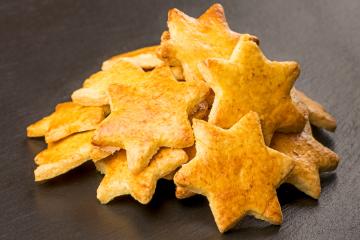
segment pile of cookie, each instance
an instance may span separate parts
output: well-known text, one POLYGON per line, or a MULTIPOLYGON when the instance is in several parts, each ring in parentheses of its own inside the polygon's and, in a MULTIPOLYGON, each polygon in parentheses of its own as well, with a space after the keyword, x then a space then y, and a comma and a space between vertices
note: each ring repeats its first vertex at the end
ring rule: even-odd
POLYGON ((261 51, 258 38, 248 34, 240 34, 230 30, 225 18, 224 11, 220 4, 215 4, 198 18, 193 18, 176 9, 171 9, 168 14, 168 31, 163 32, 160 45, 144 48, 116 56, 104 62, 101 70, 84 81, 83 86, 72 94, 72 101, 57 105, 54 113, 29 126, 26 133, 30 137, 44 137, 48 147, 35 157, 35 181, 43 181, 65 173, 87 161, 93 161, 96 167, 104 176, 97 190, 97 198, 104 204, 119 196, 129 194, 142 204, 148 203, 154 194, 157 181, 161 178, 173 180, 176 186, 175 196, 180 199, 199 194, 206 196, 220 233, 227 231, 247 214, 274 224, 282 224, 282 214, 276 191, 283 182, 290 183, 316 200, 320 195, 320 172, 335 170, 339 161, 337 154, 316 141, 312 135, 310 124, 332 131, 336 129, 336 121, 321 105, 294 88, 294 83, 300 72, 298 63, 291 61, 278 62, 267 59, 261 51))

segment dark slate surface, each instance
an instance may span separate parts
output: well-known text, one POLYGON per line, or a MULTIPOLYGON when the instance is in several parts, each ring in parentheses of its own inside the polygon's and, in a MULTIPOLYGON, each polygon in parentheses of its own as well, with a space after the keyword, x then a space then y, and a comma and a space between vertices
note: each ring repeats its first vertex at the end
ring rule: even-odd
POLYGON ((100 205, 96 198, 96 190, 101 178, 90 162, 65 175, 43 184, 36 184, 33 180, 33 156, 44 147, 42 140, 28 140, 25 135, 25 126, 51 112, 56 103, 68 100, 71 92, 80 86, 84 79, 99 69, 101 62, 116 53, 158 43, 161 32, 165 29, 167 9, 177 7, 194 16, 198 15, 209 6, 212 1, 148 1, 144 0, 120 1, 26 0, 22 1, 2 0, 0 4, 0 99, 1 113, 0 164, 1 172, 0 191, 0 239, 7 239, 261 239, 360 239, 360 165, 359 161, 360 75, 360 0, 332 1, 223 1, 231 27, 238 32, 248 32, 259 37, 264 51, 270 59, 299 61, 302 67, 302 74, 296 85, 310 96, 324 104, 338 119, 338 128, 335 134, 319 130, 315 134, 322 142, 340 154, 342 161, 336 173, 322 176, 323 192, 319 201, 313 200, 289 186, 282 187, 279 191, 285 221, 281 227, 271 226, 248 217, 232 231, 224 235, 219 234, 205 199, 201 197, 180 201, 174 198, 172 185, 164 180, 160 182, 154 200, 147 206, 142 206, 128 197, 119 198, 106 206, 100 205))

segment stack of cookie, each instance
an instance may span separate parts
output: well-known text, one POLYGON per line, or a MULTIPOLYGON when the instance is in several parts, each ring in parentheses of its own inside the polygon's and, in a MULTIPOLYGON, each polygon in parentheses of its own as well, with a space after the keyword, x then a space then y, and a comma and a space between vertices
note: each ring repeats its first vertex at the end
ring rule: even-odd
POLYGON ((191 17, 176 9, 169 10, 167 31, 163 32, 160 45, 141 49, 116 56, 104 62, 101 70, 84 81, 83 86, 72 94, 72 101, 59 104, 54 113, 27 127, 28 137, 44 137, 49 147, 36 156, 35 181, 42 181, 58 176, 90 160, 94 162, 97 169, 105 175, 97 191, 97 196, 101 203, 106 203, 118 196, 129 194, 143 205, 150 201, 155 191, 157 180, 161 178, 173 180, 176 186, 176 197, 181 199, 197 194, 206 196, 220 232, 225 232, 247 214, 274 224, 282 224, 282 214, 276 191, 283 182, 290 183, 308 195, 316 199, 320 197, 320 181, 319 172, 335 170, 340 158, 313 138, 310 124, 332 131, 336 129, 336 121, 321 105, 294 88, 294 84, 300 73, 299 65, 292 61, 279 62, 267 59, 261 51, 258 38, 252 35, 233 32, 227 24, 222 6, 216 3, 197 19, 191 17))

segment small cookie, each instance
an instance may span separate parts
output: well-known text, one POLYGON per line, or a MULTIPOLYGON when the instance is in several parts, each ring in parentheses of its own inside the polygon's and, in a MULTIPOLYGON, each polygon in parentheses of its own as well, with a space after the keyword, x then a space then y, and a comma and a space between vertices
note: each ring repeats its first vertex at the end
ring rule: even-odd
POLYGON ((49 144, 47 149, 43 151, 36 155, 35 159, 35 163, 38 165, 34 172, 35 177, 35 181, 40 181, 52 178, 65 173, 89 160, 90 160, 90 153, 92 149, 91 139, 93 135, 94 131, 86 131, 88 132, 77 133, 61 140, 57 142, 49 144))
POLYGON ((328 112, 326 110, 321 104, 315 101, 307 96, 301 91, 298 90, 294 88, 293 91, 296 96, 306 105, 309 111, 309 120, 311 124, 317 127, 326 129, 327 130, 333 132, 336 130, 337 125, 335 117, 334 117, 328 112))
POLYGON ((294 159, 295 166, 285 181, 290 183, 306 194, 316 199, 320 197, 321 188, 319 172, 323 172, 335 170, 338 164, 340 159, 338 155, 318 142, 312 135, 310 123, 308 121, 302 133, 294 134, 275 133, 270 146, 274 149, 285 154, 293 159, 294 159))
POLYGON ((70 135, 76 133, 95 129, 104 118, 108 114, 109 110, 108 106, 100 107, 87 107, 71 102, 67 102, 56 105, 55 112, 50 115, 27 127, 27 137, 38 137, 45 136, 45 141, 48 143, 57 141, 70 135))
POLYGON ((150 70, 156 67, 161 65, 163 63, 156 55, 159 46, 157 45, 155 46, 145 47, 129 52, 117 55, 103 62, 102 66, 102 70, 107 70, 114 66, 118 61, 122 60, 130 62, 140 67, 145 70, 150 70))
POLYGON ((97 197, 102 204, 106 204, 114 198, 118 196, 130 194, 136 200, 143 204, 147 204, 151 199, 155 191, 157 181, 169 174, 183 164, 187 162, 187 155, 182 149, 161 149, 153 158, 149 166, 137 174, 130 172, 127 165, 126 155, 125 151, 122 150, 107 158, 95 163, 98 169, 100 169, 105 175, 97 190, 97 197))

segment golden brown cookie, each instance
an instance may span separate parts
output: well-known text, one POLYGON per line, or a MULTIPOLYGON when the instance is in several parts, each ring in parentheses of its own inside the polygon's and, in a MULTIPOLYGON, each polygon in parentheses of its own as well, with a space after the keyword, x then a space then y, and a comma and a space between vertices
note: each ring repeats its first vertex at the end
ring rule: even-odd
POLYGON ((293 104, 290 95, 290 91, 300 71, 299 66, 296 62, 281 62, 271 61, 266 58, 257 44, 253 42, 251 35, 242 35, 229 61, 227 60, 218 58, 209 59, 199 66, 200 71, 215 93, 215 99, 209 115, 209 122, 224 128, 229 128, 239 120, 243 116, 250 111, 254 111, 259 114, 261 121, 266 144, 270 144, 271 137, 276 130, 281 131, 290 132, 288 131, 298 132, 302 130, 306 121, 303 116, 293 104))
POLYGON ((155 46, 145 47, 129 52, 117 55, 103 62, 102 66, 102 70, 107 70, 109 69, 120 60, 127 61, 128 61, 142 68, 142 69, 149 70, 161 65, 163 63, 156 55, 159 46, 157 45, 155 46))
POLYGON ((161 147, 182 148, 192 146, 194 141, 192 130, 188 117, 188 115, 195 106, 205 99, 208 92, 208 88, 205 83, 201 82, 196 83, 182 82, 177 82, 174 78, 168 66, 163 66, 157 68, 151 72, 142 80, 140 84, 134 83, 131 84, 113 85, 109 88, 109 94, 111 101, 111 113, 101 124, 94 134, 93 144, 99 146, 106 146, 119 147, 126 150, 127 154, 129 169, 134 173, 139 172, 147 166, 151 158, 157 151, 161 147))
POLYGON ((129 62, 121 60, 118 60, 112 67, 106 70, 98 72, 94 74, 89 78, 84 81, 83 87, 73 92, 72 97, 73 102, 86 106, 101 106, 109 104, 108 93, 108 88, 111 84, 126 83, 130 83, 142 80, 145 76, 149 74, 139 67, 129 62))
POLYGON ((182 164, 187 163, 187 155, 182 149, 161 149, 158 154, 155 155, 148 166, 142 171, 137 174, 130 172, 127 165, 126 155, 125 151, 122 150, 103 160, 96 162, 97 168, 101 170, 105 175, 100 185, 97 190, 97 197, 103 204, 107 203, 114 198, 118 196, 130 194, 136 200, 143 204, 147 204, 151 199, 155 191, 157 180, 164 177, 172 172, 182 164))
POLYGON ((271 148, 272 148, 285 154, 294 159, 295 166, 285 181, 290 183, 306 194, 316 199, 320 197, 321 188, 319 172, 331 171, 336 169, 340 159, 337 154, 324 146, 320 143, 312 136, 311 128, 309 121, 302 132, 297 134, 293 134, 275 133, 271 143, 271 148))
POLYGON ((38 137, 45 136, 45 141, 49 143, 50 142, 54 142, 66 137, 74 133, 86 131, 95 129, 108 113, 109 111, 108 107, 87 107, 71 102, 67 102, 56 105, 55 112, 48 116, 35 123, 28 126, 27 131, 27 137, 38 137))
POLYGON ((291 158, 266 146, 263 138, 259 116, 254 112, 250 112, 229 129, 225 130, 204 121, 195 119, 193 125, 196 142, 196 154, 195 158, 182 166, 173 179, 176 184, 193 192, 204 195, 208 198, 213 215, 220 232, 227 231, 246 215, 252 215, 257 218, 267 221, 273 224, 282 224, 282 215, 280 205, 277 198, 276 188, 281 184, 294 166, 291 158))
MULTIPOLYGON (((138 66, 147 71, 159 66, 164 63, 157 56, 156 52, 158 51, 159 45, 154 46, 142 48, 129 52, 117 55, 103 62, 102 66, 102 70, 108 70, 118 62, 124 60, 132 63, 138 66)), ((170 66, 171 70, 175 78, 180 81, 184 81, 185 79, 183 75, 183 71, 181 66, 170 66)))
POLYGON ((309 119, 311 124, 317 127, 326 129, 326 130, 334 132, 337 126, 336 119, 328 112, 326 110, 322 105, 305 95, 303 92, 293 88, 293 91, 296 96, 306 105, 309 111, 309 119))
POLYGON ((38 166, 34 172, 35 177, 35 181, 40 181, 52 178, 67 172, 72 169, 82 164, 90 159, 90 153, 92 149, 91 139, 93 135, 94 131, 85 131, 87 132, 77 133, 61 140, 57 142, 49 144, 47 149, 37 154, 34 160, 38 166))
MULTIPOLYGON (((191 17, 177 9, 171 9, 168 13, 168 32, 164 32, 159 50, 159 55, 172 66, 181 65, 183 69, 184 78, 188 81, 192 81, 202 79, 202 75, 198 71, 198 63, 208 58, 229 58, 239 38, 240 34, 234 32, 230 29, 226 20, 223 8, 220 4, 214 4, 204 13, 197 19, 191 17)), ((256 37, 252 37, 254 41, 258 41, 256 37)))

